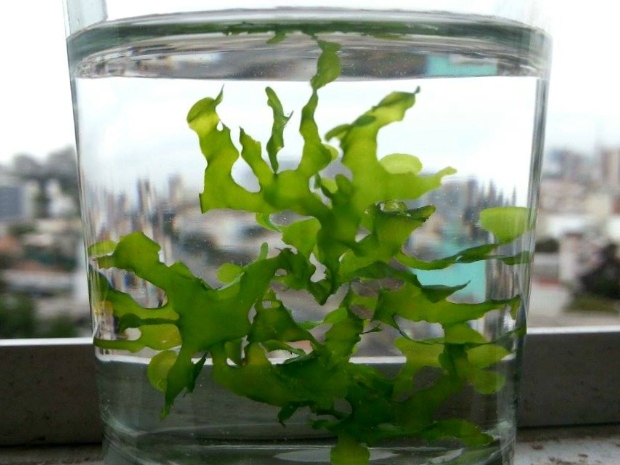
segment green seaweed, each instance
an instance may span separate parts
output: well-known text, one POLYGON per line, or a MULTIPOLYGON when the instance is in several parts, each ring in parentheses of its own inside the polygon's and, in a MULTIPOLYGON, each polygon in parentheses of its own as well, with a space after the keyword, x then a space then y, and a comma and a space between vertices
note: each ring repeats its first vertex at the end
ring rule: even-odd
POLYGON ((224 100, 223 90, 214 98, 201 99, 190 110, 186 121, 197 135, 206 166, 200 204, 203 212, 221 208, 254 213, 259 226, 278 232, 286 248, 268 251, 265 245, 255 260, 244 266, 227 263, 218 270, 219 287, 210 286, 181 263, 166 265, 160 259, 160 246, 141 232, 89 246, 94 299, 116 317, 119 333, 131 327, 141 330, 137 340, 94 338, 97 348, 136 351, 148 348, 159 351, 151 360, 147 372, 150 383, 164 394, 163 418, 168 414, 179 393, 191 392, 207 358, 212 358, 214 380, 234 394, 279 408, 278 421, 283 424, 300 408, 311 412, 311 427, 331 432, 338 439, 330 454, 333 465, 363 465, 369 461, 369 447, 394 438, 418 437, 431 441, 454 438, 469 446, 483 446, 494 440, 478 426, 464 419, 438 419, 435 414, 445 401, 468 385, 483 395, 499 391, 506 380, 491 368, 511 354, 499 341, 490 341, 468 324, 494 310, 518 309, 522 297, 462 304, 448 299, 465 286, 424 286, 416 279, 415 270, 441 269, 452 265, 482 260, 500 260, 508 266, 528 261, 528 253, 510 256, 496 254, 497 249, 529 231, 532 221, 528 208, 500 207, 481 212, 481 226, 496 237, 497 242, 468 249, 428 263, 403 252, 406 240, 435 213, 435 207, 409 208, 408 203, 439 187, 444 177, 456 172, 451 166, 432 174, 423 174, 421 160, 403 152, 377 158, 377 136, 383 127, 401 120, 415 103, 418 92, 392 92, 353 122, 334 128, 322 139, 315 118, 320 89, 340 76, 339 45, 318 40, 322 52, 310 83, 312 94, 302 110, 299 130, 304 143, 299 165, 295 169, 281 170, 277 155, 284 145, 284 128, 289 120, 274 89, 266 88, 267 103, 273 111, 272 130, 264 159, 261 145, 241 128, 237 149, 228 126, 221 121, 216 109, 224 100), (353 362, 358 345, 369 333, 382 331, 385 326, 395 328, 401 335, 393 345, 406 359, 398 373, 389 376, 372 367, 353 362), (167 300, 157 308, 145 308, 107 281, 106 268, 129 272, 164 291, 167 300), (321 305, 338 293, 344 297, 321 321, 297 321, 280 296, 285 288, 307 292, 321 305), (414 341, 404 328, 407 322, 427 322, 442 325, 444 337, 414 341), (250 167, 261 189, 251 192, 234 181, 231 168, 241 158, 250 167), (413 381, 423 369, 435 369, 439 374, 432 385, 417 389, 413 381), (324 169, 337 160, 348 169, 349 175, 324 176, 324 169), (298 219, 285 226, 278 225, 271 215, 293 211, 298 219), (356 283, 375 284, 379 291, 368 295, 359 292, 356 283), (268 354, 277 350, 291 354, 284 363, 275 363, 268 354), (312 329, 323 326, 323 337, 314 336, 312 329), (340 151, 325 142, 336 138, 340 151), (303 350, 296 344, 302 341, 309 349, 303 350))

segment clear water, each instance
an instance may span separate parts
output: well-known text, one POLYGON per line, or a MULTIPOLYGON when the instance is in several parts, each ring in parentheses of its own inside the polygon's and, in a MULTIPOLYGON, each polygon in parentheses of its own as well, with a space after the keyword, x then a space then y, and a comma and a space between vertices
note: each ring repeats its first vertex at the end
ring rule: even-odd
MULTIPOLYGON (((206 366, 200 376, 194 392, 177 400, 171 414, 163 422, 160 418, 163 397, 146 380, 146 361, 125 356, 99 356, 97 362, 100 400, 105 436, 104 448, 105 464, 176 464, 193 465, 248 464, 257 465, 306 463, 311 464, 329 464, 330 450, 335 440, 323 432, 307 428, 307 417, 298 413, 282 427, 276 420, 279 409, 232 395, 220 387, 210 377, 210 366, 206 366)), ((447 418, 466 418, 480 425, 496 439, 489 447, 465 448, 456 441, 429 442, 417 440, 387 442, 371 449, 370 463, 384 465, 429 465, 434 464, 471 465, 504 465, 512 463, 515 430, 514 419, 516 399, 513 385, 509 383, 498 395, 482 396, 470 391, 461 393, 442 408, 441 416, 447 418)), ((403 361, 393 357, 365 357, 358 360, 389 374, 395 374, 403 361)), ((508 376, 514 377, 514 360, 508 360, 496 369, 508 376)))
MULTIPOLYGON (((388 126, 378 137, 380 155, 402 152, 416 154, 430 173, 451 165, 458 171, 439 189, 418 202, 437 206, 437 214, 409 241, 408 252, 425 259, 438 258, 491 240, 476 225, 478 211, 488 206, 534 206, 541 144, 549 46, 545 35, 515 23, 503 23, 484 18, 379 12, 353 13, 326 11, 281 12, 264 15, 245 12, 146 18, 92 27, 68 39, 76 119, 86 237, 88 244, 141 230, 163 246, 162 257, 168 263, 180 260, 208 282, 214 282, 216 267, 225 262, 248 263, 264 241, 278 248, 278 238, 255 226, 253 215, 219 211, 201 215, 197 204, 205 166, 195 134, 187 127, 186 113, 197 100, 224 91, 224 102, 217 108, 223 121, 236 135, 240 127, 265 145, 270 135, 271 115, 263 89, 270 85, 278 94, 287 113, 294 112, 287 128, 281 162, 284 167, 295 167, 303 144, 297 131, 301 108, 310 95, 309 80, 315 72, 319 49, 308 33, 341 44, 342 76, 320 91, 316 119, 322 134, 340 124, 349 123, 393 91, 420 91, 416 104, 402 122, 388 126), (276 29, 287 36, 276 44, 268 43, 276 29)), ((100 351, 98 355, 103 418, 106 426, 107 464, 197 464, 328 463, 331 439, 308 428, 304 417, 294 418, 283 430, 273 409, 230 395, 209 380, 207 366, 194 393, 179 401, 166 421, 158 420, 163 398, 145 379, 147 353, 127 354, 100 351)), ((394 443, 372 449, 371 463, 409 464, 443 463, 477 465, 511 463, 511 446, 514 439, 515 371, 513 359, 495 368, 508 376, 508 385, 496 395, 463 394, 443 413, 472 419, 497 439, 490 447, 468 450, 457 444, 394 443)), ((509 267, 480 262, 458 265, 443 271, 418 273, 422 284, 468 285, 453 297, 466 303, 529 293, 528 266, 509 267)), ((385 331, 369 338, 359 349, 360 361, 394 372, 403 361, 390 342, 395 335, 385 331)), ((520 324, 506 310, 470 324, 489 338, 498 339, 520 324)), ((158 290, 112 271, 112 280, 143 304, 156 305, 162 297, 158 290)), ((286 299, 301 320, 321 318, 329 310, 293 292, 286 299)), ((114 334, 112 320, 94 312, 95 332, 103 338, 114 334)), ((441 336, 441 327, 420 323, 410 329, 416 337, 441 336)), ((238 162, 232 176, 250 189, 255 188, 247 168, 238 162)), ((531 248, 531 236, 513 244, 511 254, 531 248)), ((518 319, 524 319, 527 296, 518 319)), ((513 338, 509 345, 516 349, 520 342, 513 338)))

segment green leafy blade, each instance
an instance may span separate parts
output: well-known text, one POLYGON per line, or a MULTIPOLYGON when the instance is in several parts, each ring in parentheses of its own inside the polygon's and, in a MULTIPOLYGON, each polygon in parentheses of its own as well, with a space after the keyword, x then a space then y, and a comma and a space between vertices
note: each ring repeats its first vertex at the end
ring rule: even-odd
POLYGON ((269 86, 265 89, 268 99, 268 105, 272 108, 273 116, 273 123, 271 136, 267 144, 267 150, 272 169, 274 173, 278 171, 279 165, 277 158, 277 154, 284 146, 284 142, 283 135, 285 127, 291 116, 286 116, 279 98, 275 92, 269 86))
POLYGON ((508 243, 532 229, 534 224, 533 219, 533 213, 531 209, 523 207, 494 207, 480 211, 480 218, 479 222, 481 227, 495 236, 500 243, 508 243))

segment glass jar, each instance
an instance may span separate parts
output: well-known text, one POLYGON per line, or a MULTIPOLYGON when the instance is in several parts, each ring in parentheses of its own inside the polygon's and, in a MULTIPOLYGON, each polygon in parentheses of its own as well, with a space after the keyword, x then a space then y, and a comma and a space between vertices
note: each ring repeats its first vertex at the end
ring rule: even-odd
POLYGON ((147 2, 67 0, 66 13, 92 311, 107 464, 223 464, 299 462, 341 465, 443 463, 477 465, 512 463, 521 346, 525 327, 549 66, 549 39, 539 1, 303 2, 147 2))

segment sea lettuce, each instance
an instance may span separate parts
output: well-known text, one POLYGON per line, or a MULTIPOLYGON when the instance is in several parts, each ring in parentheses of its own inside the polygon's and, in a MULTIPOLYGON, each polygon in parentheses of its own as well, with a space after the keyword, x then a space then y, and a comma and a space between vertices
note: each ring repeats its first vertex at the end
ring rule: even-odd
POLYGON ((265 245, 254 260, 245 265, 227 263, 218 270, 219 287, 210 286, 181 263, 167 265, 160 260, 160 246, 140 231, 112 241, 105 241, 89 246, 94 301, 113 315, 119 332, 135 327, 141 334, 134 340, 95 338, 96 347, 136 352, 149 347, 157 352, 148 366, 148 378, 153 387, 164 393, 163 418, 169 413, 179 393, 191 392, 208 357, 212 360, 214 380, 234 394, 279 408, 278 421, 283 424, 300 408, 310 412, 312 428, 327 430, 338 438, 330 456, 334 465, 363 465, 369 461, 369 447, 394 438, 419 437, 430 441, 451 438, 472 446, 488 445, 493 439, 478 426, 464 419, 438 419, 436 414, 441 405, 468 385, 483 395, 500 391, 506 379, 491 368, 511 354, 500 341, 491 341, 467 323, 495 310, 516 310, 521 304, 521 297, 462 304, 449 298, 465 286, 424 286, 416 277, 415 270, 443 269, 455 264, 497 259, 508 266, 526 262, 530 255, 498 255, 498 249, 525 234, 532 227, 530 210, 518 207, 497 207, 481 212, 480 226, 495 236, 497 242, 469 248, 439 260, 425 261, 405 253, 404 243, 436 212, 433 205, 411 208, 409 203, 440 187, 443 179, 456 171, 451 166, 434 173, 424 173, 421 159, 403 152, 377 157, 377 137, 382 128, 402 120, 415 103, 419 90, 392 92, 351 123, 340 125, 321 137, 315 118, 320 90, 338 78, 341 71, 338 44, 318 40, 321 51, 315 76, 310 80, 311 94, 301 113, 299 130, 304 142, 297 168, 282 170, 277 156, 284 145, 284 129, 290 120, 275 90, 267 86, 265 94, 273 115, 272 131, 264 155, 261 144, 242 129, 236 144, 229 127, 219 118, 218 107, 225 101, 225 92, 195 102, 186 121, 197 136, 206 163, 203 192, 199 196, 201 211, 224 209, 254 213, 257 225, 278 233, 285 247, 269 251, 265 245), (393 343, 405 360, 398 373, 390 375, 352 360, 365 336, 391 327, 401 334, 393 343), (157 308, 144 308, 126 293, 116 289, 105 273, 111 268, 133 274, 165 292, 166 301, 157 308), (321 321, 297 321, 280 295, 286 288, 305 292, 323 307, 331 297, 342 296, 321 321), (443 337, 415 341, 402 326, 412 322, 436 323, 443 328, 443 337), (252 192, 236 182, 231 168, 242 159, 255 175, 259 189, 252 192), (425 368, 439 373, 432 385, 416 389, 414 379, 425 368), (324 174, 331 163, 341 163, 349 173, 328 177, 324 174), (296 221, 280 226, 273 218, 274 214, 295 213, 296 221), (285 363, 274 363, 268 354, 276 350, 290 353, 285 363), (370 295, 360 293, 357 284, 376 285, 377 292, 370 295), (312 330, 322 326, 321 338, 312 330))

